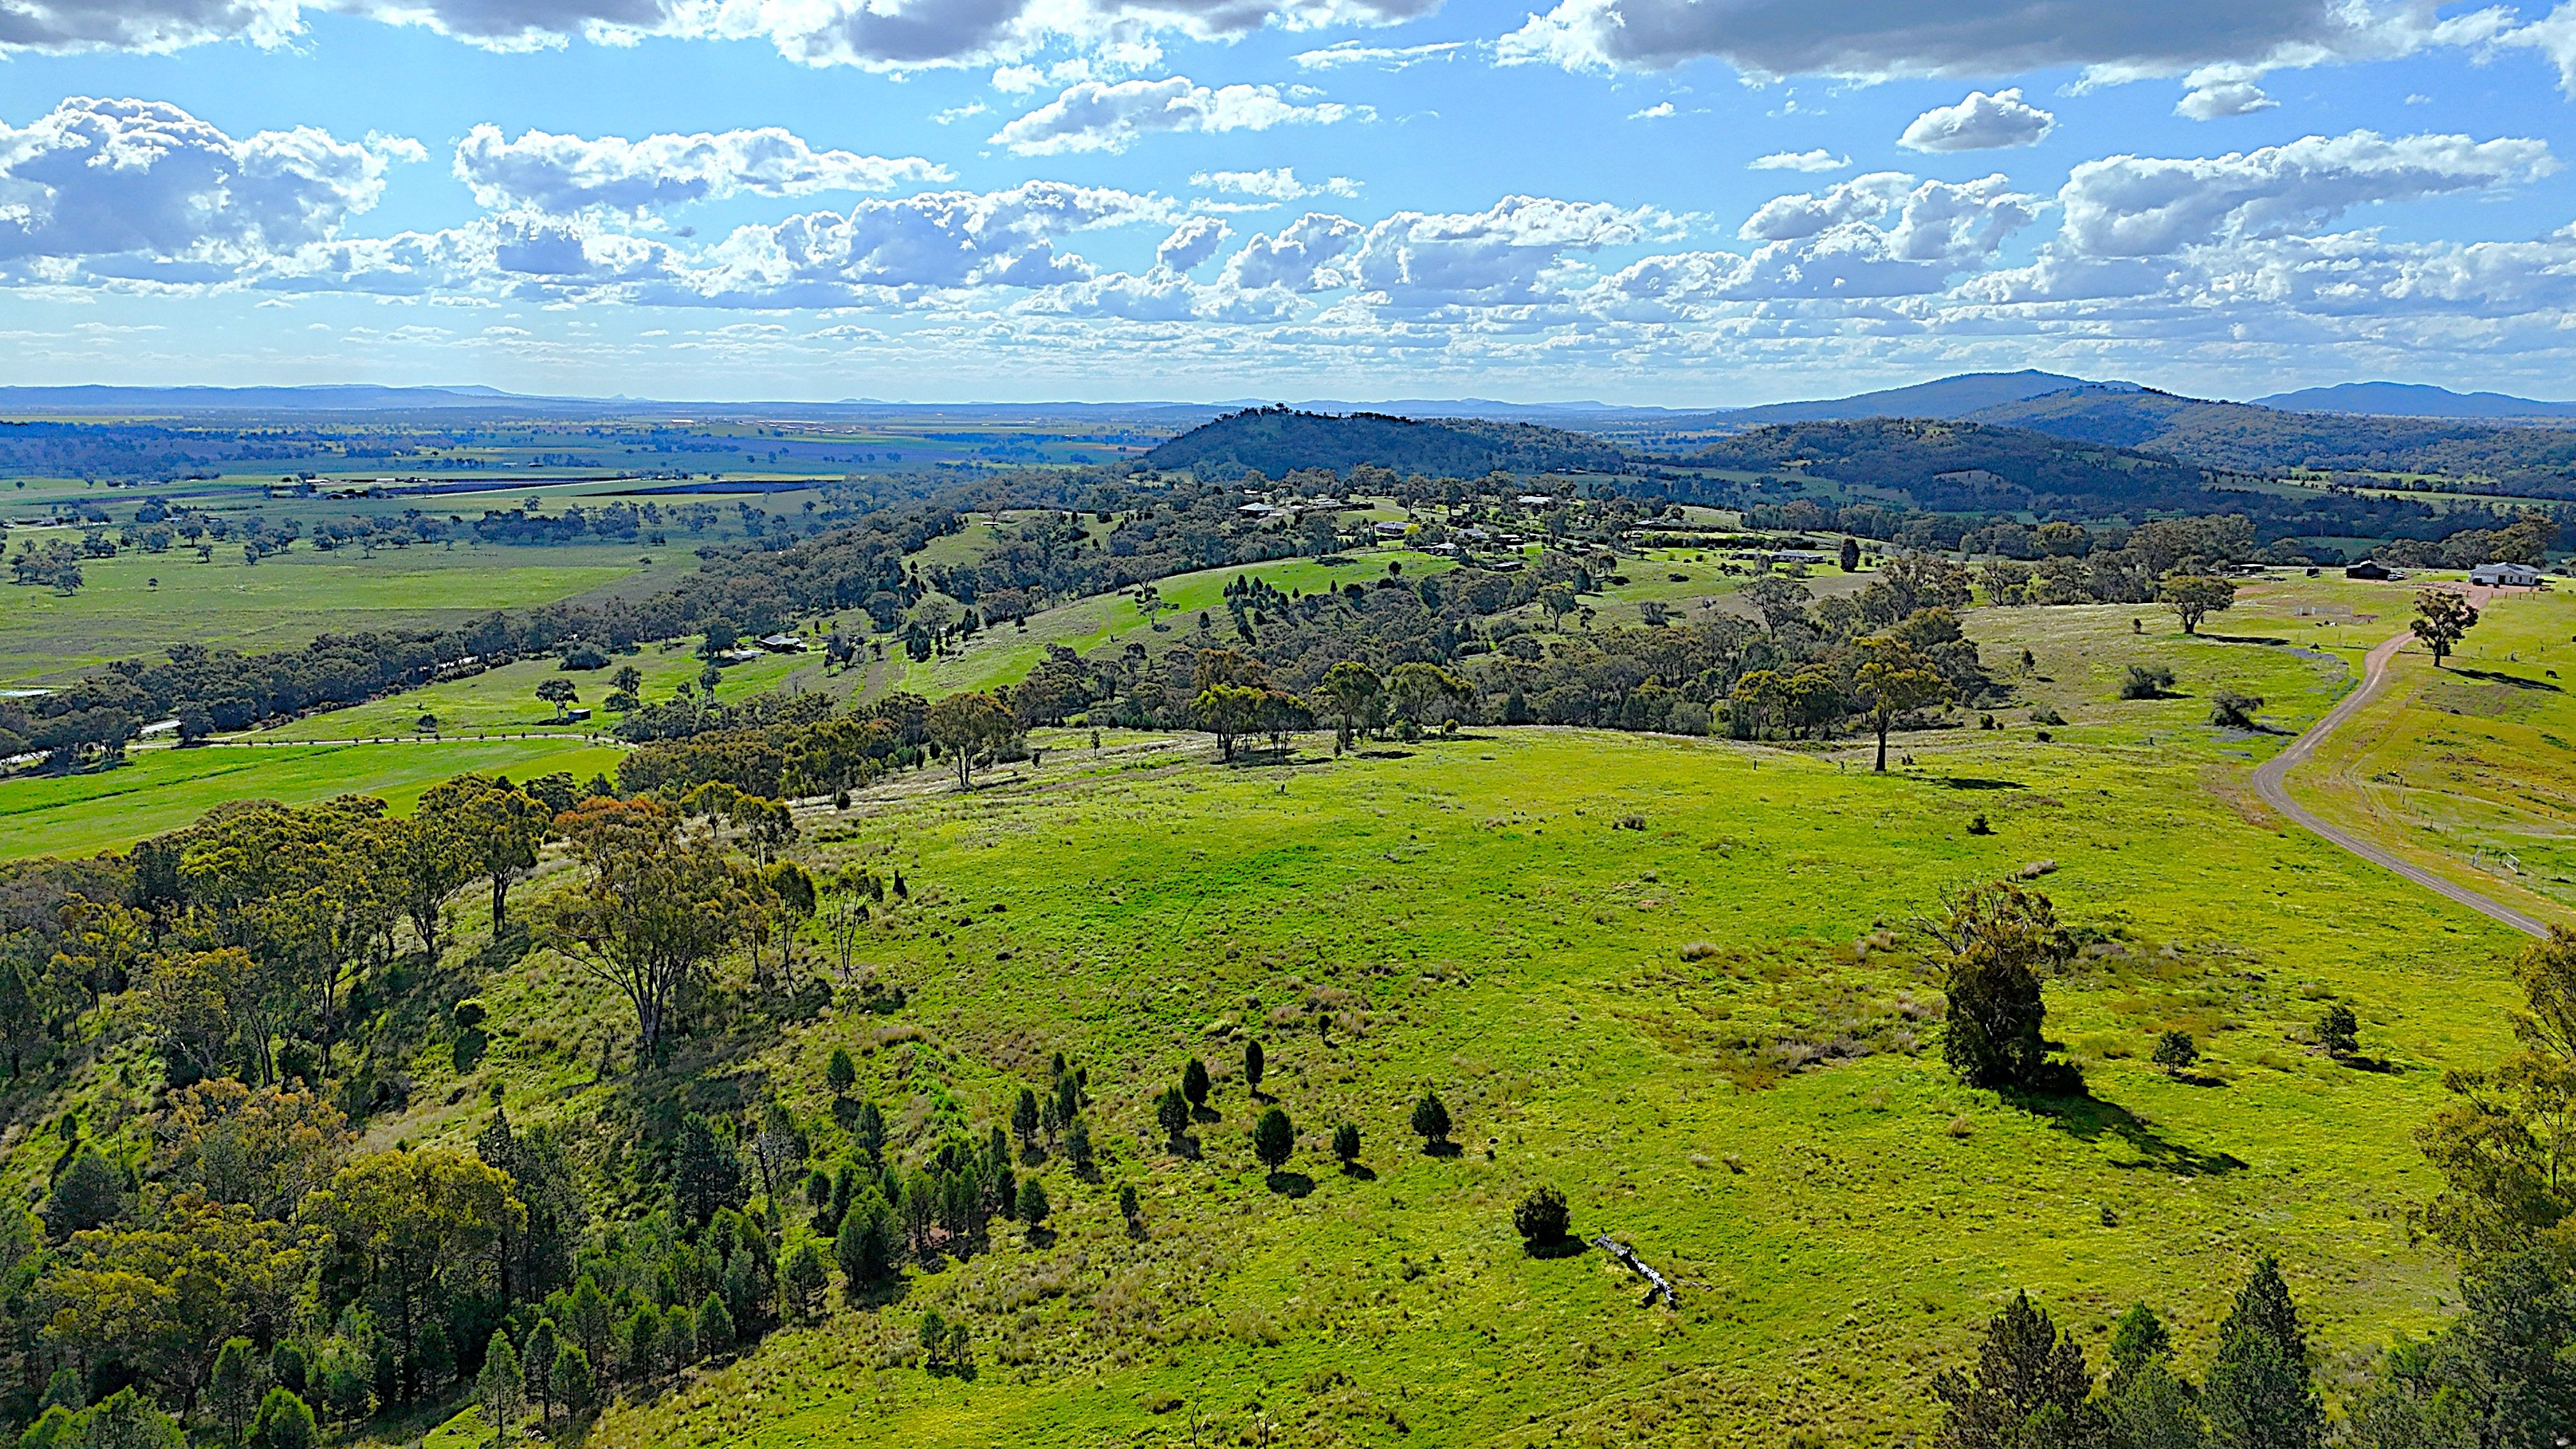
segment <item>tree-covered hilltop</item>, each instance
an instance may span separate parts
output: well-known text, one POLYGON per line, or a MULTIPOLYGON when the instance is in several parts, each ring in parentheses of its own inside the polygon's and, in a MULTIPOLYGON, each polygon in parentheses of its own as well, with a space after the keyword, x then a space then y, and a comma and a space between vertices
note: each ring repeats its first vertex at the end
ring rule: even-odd
POLYGON ((1160 445, 1142 460, 1151 468, 1191 470, 1207 476, 1249 469, 1276 478, 1300 469, 1347 470, 1365 462, 1401 474, 1475 478, 1499 470, 1523 473, 1620 470, 1627 460, 1614 444, 1585 434, 1528 424, 1466 419, 1417 420, 1379 414, 1323 415, 1274 406, 1229 414, 1160 445))
MULTIPOLYGON (((2180 516, 2245 516, 2261 543, 2322 536, 2437 540, 2464 530, 2500 531, 2517 522, 2519 511, 2472 504, 2439 509, 2428 503, 2340 489, 2281 487, 2256 475, 2188 461, 2160 451, 2069 439, 2026 427, 1910 418, 1770 425, 1717 441, 1684 460, 1690 466, 1830 481, 1897 494, 1913 510, 1961 522, 2024 515, 2035 521, 2086 522, 2180 516)), ((1802 527, 1834 527, 1835 510, 1824 508, 1784 524, 1802 527)), ((1750 495, 1709 496, 1699 501, 1761 504, 1763 488, 1750 495)), ((1966 534, 1937 529, 1930 535, 1947 548, 1966 534)), ((1878 504, 1855 505, 1872 518, 1886 511, 1878 504)))

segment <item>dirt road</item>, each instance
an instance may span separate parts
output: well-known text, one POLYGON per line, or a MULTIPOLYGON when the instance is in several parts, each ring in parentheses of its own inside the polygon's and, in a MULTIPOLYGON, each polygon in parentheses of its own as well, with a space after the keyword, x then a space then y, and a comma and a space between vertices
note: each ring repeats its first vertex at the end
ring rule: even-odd
POLYGON ((2265 801, 2290 820, 2339 848, 2527 935, 2547 937, 2547 925, 2472 890, 2404 860, 2322 820, 2292 800, 2283 784, 2289 769, 2311 757, 2316 745, 2362 710, 2384 688, 2393 659, 2413 635, 2397 634, 2367 654, 2362 682, 2304 734, 2254 773, 2254 785, 2265 801))

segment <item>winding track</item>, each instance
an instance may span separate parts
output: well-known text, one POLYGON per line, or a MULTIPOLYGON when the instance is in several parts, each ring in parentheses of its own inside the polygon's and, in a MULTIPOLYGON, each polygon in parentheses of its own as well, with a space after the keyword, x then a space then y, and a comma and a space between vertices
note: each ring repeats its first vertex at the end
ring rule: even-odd
POLYGON ((2288 768, 2309 758, 2317 744, 2358 713, 2385 688, 2390 663, 2413 635, 2404 632, 2373 648, 2366 657, 2363 681, 2298 739, 2255 771, 2253 783, 2263 799, 2281 814, 2317 836, 2362 859, 2530 936, 2546 938, 2550 930, 2545 924, 2470 889, 2406 861, 2318 818, 2290 798, 2284 784, 2288 768))

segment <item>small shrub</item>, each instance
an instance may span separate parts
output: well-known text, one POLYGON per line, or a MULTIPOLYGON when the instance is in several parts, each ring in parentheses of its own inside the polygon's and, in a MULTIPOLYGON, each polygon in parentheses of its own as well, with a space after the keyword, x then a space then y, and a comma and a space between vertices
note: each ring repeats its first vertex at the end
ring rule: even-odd
POLYGON ((1333 1154, 1346 1170, 1354 1164, 1360 1155, 1362 1144, 1360 1129, 1353 1123, 1343 1122, 1334 1129, 1331 1146, 1333 1154))
POLYGON ((1275 1173, 1283 1166, 1294 1151, 1295 1135, 1292 1121, 1280 1107, 1272 1106, 1266 1110, 1258 1120, 1252 1134, 1252 1142, 1255 1154, 1267 1169, 1275 1173))
POLYGON ((1533 1190, 1513 1211, 1513 1222, 1516 1230, 1530 1249, 1535 1250, 1556 1246, 1566 1240, 1570 1221, 1570 1213, 1564 1196, 1552 1186, 1543 1185, 1533 1190))
POLYGON ((2219 727, 2250 730, 2258 728, 2254 716, 2266 703, 2262 698, 2231 692, 2223 692, 2214 697, 2210 720, 2211 724, 2219 727))
POLYGON ((2125 700, 2158 699, 2171 690, 2175 682, 2174 672, 2168 667, 2161 665, 2133 665, 2128 666, 2126 677, 2119 688, 2120 697, 2125 700))
POLYGON ((2200 1054, 2190 1033, 2179 1029, 2169 1029, 2160 1034, 2151 1059, 2155 1065, 2171 1075, 2177 1075, 2196 1065, 2200 1054))
POLYGON ((2359 1050, 2357 1017, 2348 1005, 2337 1003, 2328 1007, 2316 1028, 2317 1039, 2331 1057, 2340 1060, 2353 1056, 2359 1050))
POLYGON ((1713 958, 1719 954, 1719 948, 1713 943, 1706 941, 1693 941, 1682 946, 1679 951, 1680 958, 1686 961, 1699 961, 1713 958))
POLYGON ((1967 833, 1977 836, 1988 836, 1994 833, 1986 814, 1980 812, 1973 816, 1967 827, 1967 833))
POLYGON ((1427 1091, 1415 1105, 1410 1116, 1410 1124, 1415 1133, 1424 1139, 1426 1152, 1436 1152, 1445 1144, 1453 1124, 1445 1105, 1435 1092, 1427 1091))

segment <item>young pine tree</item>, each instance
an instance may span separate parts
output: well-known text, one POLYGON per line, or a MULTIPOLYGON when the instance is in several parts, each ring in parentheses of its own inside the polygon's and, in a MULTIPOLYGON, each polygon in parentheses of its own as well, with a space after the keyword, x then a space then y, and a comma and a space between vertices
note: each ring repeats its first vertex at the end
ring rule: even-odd
POLYGON ((1434 1091, 1426 1091, 1413 1107, 1410 1122, 1413 1131, 1424 1139, 1426 1152, 1436 1152, 1445 1145, 1452 1127, 1451 1118, 1444 1104, 1434 1091))
POLYGON ((1208 1070, 1200 1059, 1192 1057, 1185 1064, 1181 1086, 1181 1091, 1193 1110, 1204 1109, 1211 1090, 1211 1081, 1208 1070))
POLYGON ((782 1274, 782 1303, 787 1317, 799 1322, 812 1313, 828 1283, 828 1272, 821 1253, 813 1241, 807 1240, 790 1256, 782 1274))
POLYGON ((2113 1442, 2120 1449, 2201 1449, 2207 1436, 2191 1388, 2173 1369, 2174 1352, 2169 1332, 2151 1309, 2138 1303, 2115 1322, 2110 1347, 2111 1364, 2101 1399, 2113 1442))
POLYGON ((736 1337, 734 1319, 723 1297, 711 1290, 700 1305, 694 1323, 697 1352, 703 1356, 713 1356, 729 1353, 735 1345, 736 1337))
POLYGON ((1266 1069, 1264 1049, 1258 1039, 1253 1039, 1246 1042, 1244 1050, 1243 1073, 1249 1091, 1257 1100, 1261 1094, 1261 1085, 1266 1069))
POLYGON ((497 1440, 507 1440, 525 1407, 525 1381, 519 1358, 505 1331, 496 1329, 491 1338, 483 1367, 475 1382, 476 1398, 482 1408, 485 1423, 497 1440))
POLYGON ((548 1380, 552 1394, 563 1404, 568 1417, 576 1416, 591 1405, 596 1395, 596 1376, 590 1357, 577 1343, 566 1341, 559 1344, 548 1372, 548 1380))
MULTIPOLYGON (((253 1449, 315 1449, 320 1441, 313 1414, 302 1399, 282 1387, 272 1387, 263 1398, 251 1429, 250 1440, 253 1449)), ((94 1429, 91 1441, 94 1445, 102 1440, 94 1429)))
POLYGON ((212 1370, 207 1392, 210 1406, 223 1430, 226 1443, 236 1446, 244 1445, 266 1387, 264 1369, 255 1345, 248 1338, 236 1337, 223 1343, 212 1370))
POLYGON ((1011 1126, 1013 1134, 1018 1138, 1024 1151, 1033 1149, 1041 1124, 1041 1115, 1038 1100, 1033 1090, 1024 1087, 1018 1094, 1011 1113, 1011 1126))
POLYGON ((1257 1122, 1252 1135, 1252 1144, 1256 1155, 1270 1172, 1277 1173, 1285 1164, 1295 1149, 1295 1133, 1292 1121, 1282 1108, 1273 1105, 1265 1111, 1257 1122))
POLYGON ((1177 1151, 1191 1120, 1191 1108, 1181 1089, 1168 1086, 1158 1098, 1156 1104, 1156 1118, 1166 1137, 1168 1143, 1177 1151))
POLYGON ((560 1335, 552 1318, 541 1318, 530 1332, 521 1360, 527 1396, 537 1413, 541 1426, 550 1424, 556 1397, 551 1381, 552 1370, 560 1343, 560 1335))
POLYGON ((2081 1346, 2058 1332, 2050 1317, 2020 1294, 1988 1325, 1973 1373, 1945 1370, 1934 1378, 1933 1391, 1945 1404, 1939 1442, 1953 1449, 2023 1449, 2027 1446, 2096 1444, 2103 1438, 2099 1409, 2089 1402, 2092 1377, 2081 1346))
POLYGON ((2203 1389, 2202 1401, 2208 1418, 2212 1449, 2317 1449, 2324 1437, 2323 1410, 2310 1376, 2304 1329, 2275 1259, 2262 1257, 2220 1329, 2218 1352, 2203 1389))

